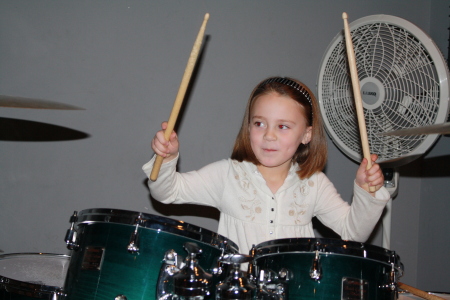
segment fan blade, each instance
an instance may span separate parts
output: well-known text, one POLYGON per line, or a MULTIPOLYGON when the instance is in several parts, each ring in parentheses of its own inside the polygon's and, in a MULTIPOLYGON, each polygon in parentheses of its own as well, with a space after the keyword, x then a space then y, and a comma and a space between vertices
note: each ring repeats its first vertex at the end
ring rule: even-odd
POLYGON ((45 100, 28 98, 0 95, 0 107, 24 108, 39 109, 48 109, 71 110, 83 110, 85 109, 74 106, 66 104, 45 100))
POLYGON ((450 134, 450 122, 446 123, 440 124, 437 124, 428 126, 412 128, 403 129, 384 133, 380 133, 377 135, 392 136, 404 136, 417 135, 438 134, 450 134))

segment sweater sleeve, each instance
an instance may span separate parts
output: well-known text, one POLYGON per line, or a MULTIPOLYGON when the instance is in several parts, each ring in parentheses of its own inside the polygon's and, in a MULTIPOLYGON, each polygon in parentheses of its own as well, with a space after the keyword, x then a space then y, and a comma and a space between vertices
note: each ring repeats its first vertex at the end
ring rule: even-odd
MULTIPOLYGON (((185 173, 180 173, 176 171, 178 157, 170 161, 162 164, 157 180, 153 181, 149 180, 148 184, 152 197, 161 202, 167 204, 171 203, 176 204, 198 204, 212 206, 220 209, 220 202, 223 190, 224 174, 226 174, 228 164, 226 160, 222 160, 208 165, 198 170, 185 173)), ((153 167, 156 158, 156 154, 151 160, 142 167, 145 174, 149 177, 153 167)))
POLYGON ((316 214, 317 218, 325 225, 333 230, 340 235, 342 239, 361 242, 365 242, 369 237, 380 218, 384 208, 390 198, 389 192, 383 187, 377 191, 374 197, 360 187, 354 181, 353 194, 353 199, 350 205, 340 197, 335 188, 324 174, 321 183, 321 192, 319 192, 317 209, 316 214))

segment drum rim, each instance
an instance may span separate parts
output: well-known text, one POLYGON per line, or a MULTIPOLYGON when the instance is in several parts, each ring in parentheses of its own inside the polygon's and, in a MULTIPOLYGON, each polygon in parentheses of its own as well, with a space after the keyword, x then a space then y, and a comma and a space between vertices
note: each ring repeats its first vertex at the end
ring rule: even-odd
POLYGON ((18 291, 27 293, 25 294, 36 298, 48 299, 48 295, 56 292, 58 293, 63 291, 63 286, 54 286, 43 284, 34 283, 32 282, 22 281, 4 276, 0 276, 0 287, 11 293, 20 294, 18 291))
MULTIPOLYGON (((425 291, 426 293, 439 296, 440 295, 450 295, 450 292, 443 292, 429 291, 425 291)), ((415 294, 402 290, 398 291, 399 294, 408 294, 413 295, 415 294)))
POLYGON ((0 254, 0 260, 1 262, 2 258, 9 259, 13 257, 23 256, 27 256, 29 257, 33 256, 42 257, 55 257, 66 258, 70 259, 70 255, 62 254, 51 253, 37 252, 17 252, 13 253, 8 253, 0 254))
POLYGON ((139 227, 154 230, 163 231, 193 239, 200 242, 206 243, 219 248, 224 247, 230 252, 238 253, 239 249, 236 243, 225 237, 217 233, 201 227, 183 221, 152 214, 122 209, 102 208, 92 208, 78 211, 76 224, 110 223, 136 226, 136 219, 140 216, 141 220, 139 227))
MULTIPOLYGON (((402 300, 400 298, 400 296, 412 296, 417 298, 418 299, 422 299, 422 297, 420 297, 412 293, 402 290, 398 291, 398 300, 402 300)), ((424 291, 428 294, 436 296, 450 296, 450 292, 442 292, 428 291, 424 291)))
POLYGON ((260 243, 255 246, 255 258, 283 253, 311 253, 318 249, 320 254, 335 255, 346 255, 368 259, 385 263, 390 265, 393 264, 396 269, 403 270, 403 265, 401 264, 399 256, 393 251, 380 247, 359 242, 345 240, 326 238, 288 238, 284 239, 271 240, 260 243), (336 251, 337 247, 345 245, 339 252, 336 251))

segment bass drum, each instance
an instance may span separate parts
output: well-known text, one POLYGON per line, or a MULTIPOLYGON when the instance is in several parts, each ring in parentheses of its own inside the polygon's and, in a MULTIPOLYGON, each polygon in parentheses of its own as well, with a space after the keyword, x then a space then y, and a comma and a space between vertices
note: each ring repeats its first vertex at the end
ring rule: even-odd
POLYGON ((62 299, 63 294, 61 289, 63 287, 69 263, 69 256, 65 255, 36 253, 16 253, 0 255, 0 299, 22 300, 29 299, 62 299))
POLYGON ((167 251, 172 250, 180 256, 186 257, 187 253, 183 245, 188 242, 194 243, 203 251, 197 262, 206 272, 210 272, 217 267, 219 256, 228 253, 238 253, 238 248, 235 243, 216 233, 194 225, 159 216, 125 210, 111 209, 88 209, 82 211, 78 214, 74 214, 72 227, 76 230, 76 236, 71 243, 73 249, 64 289, 69 300, 122 299, 156 299, 157 289, 161 267, 167 251))
POLYGON ((268 241, 257 245, 254 249, 254 274, 257 279, 258 277, 266 292, 282 294, 288 299, 297 299, 356 300, 397 299, 397 293, 394 288, 398 278, 402 275, 403 267, 398 256, 394 252, 382 248, 361 243, 332 239, 306 238, 293 238, 268 241))

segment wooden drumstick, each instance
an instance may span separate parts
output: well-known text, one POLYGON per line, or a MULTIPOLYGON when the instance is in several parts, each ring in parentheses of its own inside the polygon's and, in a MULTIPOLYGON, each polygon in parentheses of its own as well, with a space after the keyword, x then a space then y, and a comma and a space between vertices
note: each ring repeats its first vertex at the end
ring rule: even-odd
MULTIPOLYGON (((344 23, 345 37, 347 54, 348 58, 353 90, 360 133, 363 155, 368 161, 367 169, 370 169, 372 165, 372 161, 370 155, 370 150, 368 140, 363 108, 359 82, 354 51, 348 23, 347 18, 348 18, 347 13, 343 12, 342 16, 344 23)), ((375 186, 370 186, 369 188, 371 192, 375 192, 375 186)))
POLYGON ((398 287, 415 295, 425 299, 432 300, 445 300, 444 298, 434 295, 410 286, 400 282, 398 282, 398 287))
MULTIPOLYGON (((202 24, 199 32, 196 39, 187 64, 173 107, 168 121, 167 128, 165 129, 164 136, 166 140, 169 140, 170 136, 173 131, 186 91, 200 51, 207 22, 209 18, 209 13, 206 13, 202 24)), ((163 160, 163 156, 157 155, 150 177, 153 182, 157 179, 163 160)))

